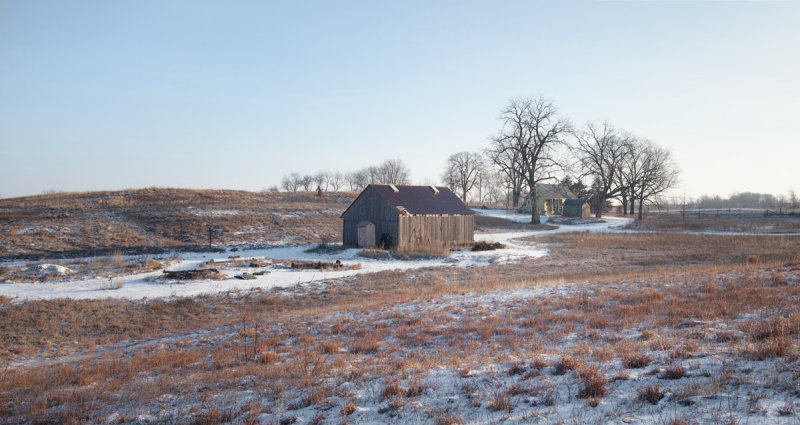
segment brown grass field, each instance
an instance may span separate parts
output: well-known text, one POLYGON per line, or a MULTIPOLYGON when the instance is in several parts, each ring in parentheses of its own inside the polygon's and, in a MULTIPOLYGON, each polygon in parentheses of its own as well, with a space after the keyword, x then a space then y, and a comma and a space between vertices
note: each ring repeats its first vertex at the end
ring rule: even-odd
POLYGON ((145 189, 86 193, 58 193, 19 198, 0 199, 0 258, 26 258, 33 259, 58 256, 78 256, 107 255, 117 252, 128 253, 161 253, 171 249, 201 249, 208 244, 210 228, 213 244, 235 245, 277 243, 314 243, 339 240, 341 231, 340 213, 355 198, 351 193, 326 193, 321 197, 309 192, 288 193, 252 192, 225 190, 202 190, 149 188, 145 189))
POLYGON ((800 237, 655 233, 563 233, 531 238, 551 250, 547 256, 525 262, 459 268, 447 267, 373 273, 286 289, 258 290, 175 300, 32 301, 0 305, 0 419, 10 423, 186 423, 190 424, 349 423, 610 423, 798 423, 795 407, 800 397, 800 237))

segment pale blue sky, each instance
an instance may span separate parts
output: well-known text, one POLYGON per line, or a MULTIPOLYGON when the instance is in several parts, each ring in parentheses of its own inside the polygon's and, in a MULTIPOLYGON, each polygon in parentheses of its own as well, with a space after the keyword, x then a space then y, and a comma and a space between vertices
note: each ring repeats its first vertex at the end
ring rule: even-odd
POLYGON ((499 129, 498 113, 512 96, 543 95, 554 99, 562 114, 577 123, 604 119, 671 149, 683 170, 680 194, 800 191, 800 83, 800 2, 658 2, 654 1, 554 2, 394 2, 0 1, 0 196, 8 197, 54 190, 76 191, 160 186, 257 190, 279 183, 282 176, 292 171, 351 170, 397 157, 409 164, 415 183, 438 181, 448 155, 459 151, 482 149, 499 129))

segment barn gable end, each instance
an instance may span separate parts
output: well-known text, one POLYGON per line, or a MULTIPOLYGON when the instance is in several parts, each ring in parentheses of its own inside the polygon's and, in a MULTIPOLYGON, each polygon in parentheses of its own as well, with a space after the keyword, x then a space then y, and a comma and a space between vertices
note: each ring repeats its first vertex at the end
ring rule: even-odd
POLYGON ((374 243, 376 245, 380 244, 380 239, 384 234, 388 234, 396 240, 398 231, 397 211, 385 202, 378 194, 371 184, 361 193, 342 215, 343 221, 343 244, 347 246, 358 246, 358 231, 357 229, 359 222, 368 221, 373 223, 375 227, 374 232, 376 239, 374 243))
POLYGON ((469 245, 474 242, 474 213, 447 187, 392 185, 369 185, 356 199, 342 215, 343 221, 343 244, 350 246, 358 246, 358 223, 371 222, 375 225, 376 246, 386 241, 386 246, 401 249, 428 249, 451 248, 469 245))

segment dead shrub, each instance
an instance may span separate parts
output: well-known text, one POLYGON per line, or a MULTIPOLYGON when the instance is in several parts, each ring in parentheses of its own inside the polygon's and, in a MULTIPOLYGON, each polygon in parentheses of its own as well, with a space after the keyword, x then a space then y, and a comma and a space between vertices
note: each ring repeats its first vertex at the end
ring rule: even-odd
POLYGON ((782 337, 777 337, 761 340, 753 344, 744 352, 745 356, 759 360, 763 360, 771 358, 782 357, 786 356, 791 353, 792 345, 792 339, 787 336, 782 337))
POLYGON ((397 381, 390 381, 384 388, 381 393, 381 398, 384 399, 390 398, 390 397, 404 394, 407 390, 401 386, 397 381))
POLYGON ((377 335, 373 333, 364 336, 361 340, 354 344, 352 346, 350 351, 353 353, 362 354, 372 354, 377 352, 380 348, 381 338, 377 335))
POLYGON ((658 425, 698 425, 698 422, 694 419, 690 417, 686 416, 674 416, 663 419, 658 425))
POLYGON ((786 286, 789 284, 788 280, 784 277, 785 276, 777 271, 773 271, 771 275, 770 280, 774 286, 786 286))
POLYGON ((751 255, 747 255, 746 259, 746 263, 756 265, 761 263, 762 259, 760 255, 756 255, 752 254, 751 255))
POLYGON ((523 363, 519 361, 515 361, 510 365, 509 372, 508 372, 510 376, 519 375, 523 374, 526 370, 524 365, 523 363))
POLYGON ((321 351, 325 354, 334 354, 339 353, 342 348, 340 344, 338 342, 334 341, 326 341, 321 344, 321 351))
POLYGON ((444 415, 436 417, 434 421, 435 425, 457 425, 462 423, 463 421, 462 417, 448 414, 444 414, 444 415))
POLYGON ((578 397, 583 398, 601 398, 607 394, 606 381, 601 372, 596 367, 590 366, 582 366, 578 371, 578 375, 582 382, 582 386, 578 393, 578 397))
POLYGON ((503 392, 496 392, 493 397, 491 402, 489 403, 488 408, 493 411, 506 411, 510 412, 512 409, 512 402, 510 398, 507 393, 503 392))
POLYGON ((627 380, 630 378, 630 374, 626 371, 624 370, 620 370, 614 377, 611 382, 614 382, 622 380, 627 380))
POLYGON ((406 391, 406 397, 416 397, 422 395, 427 388, 427 385, 423 382, 421 378, 415 377, 410 383, 408 388, 406 391))
POLYGON ((575 370, 579 366, 579 362, 575 359, 569 356, 565 356, 560 359, 554 366, 554 375, 563 375, 568 371, 575 370))
POLYGON ((648 402, 651 404, 655 405, 665 396, 660 390, 659 384, 651 384, 639 389, 638 398, 639 400, 648 402))
POLYGON ((533 369, 540 370, 544 369, 547 365, 547 362, 543 359, 539 357, 536 357, 531 361, 530 365, 533 369))
POLYGON ((273 351, 263 351, 258 354, 258 361, 262 364, 271 365, 280 362, 282 359, 281 355, 273 351))
POLYGON ((686 376, 686 371, 681 365, 675 364, 667 366, 664 372, 663 377, 664 379, 675 380, 680 379, 686 376))
POLYGON ((627 368, 632 369, 636 369, 645 367, 651 363, 652 359, 648 355, 644 353, 639 352, 637 353, 629 353, 625 355, 622 360, 623 365, 627 368))
POLYGON ((357 405, 351 400, 345 403, 343 407, 343 416, 346 417, 354 413, 357 409, 357 405))

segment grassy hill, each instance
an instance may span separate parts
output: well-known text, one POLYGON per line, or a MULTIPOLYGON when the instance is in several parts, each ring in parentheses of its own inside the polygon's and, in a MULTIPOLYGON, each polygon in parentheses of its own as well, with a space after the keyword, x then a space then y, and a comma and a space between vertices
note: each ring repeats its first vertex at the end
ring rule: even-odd
POLYGON ((65 256, 103 254, 119 251, 127 253, 150 252, 166 249, 190 249, 209 244, 209 232, 214 245, 314 243, 339 240, 341 236, 341 213, 355 197, 348 193, 327 193, 320 197, 313 193, 285 193, 224 190, 199 190, 164 188, 82 193, 58 193, 16 198, 0 199, 0 257, 8 258, 15 257, 30 258, 59 255, 65 256))

